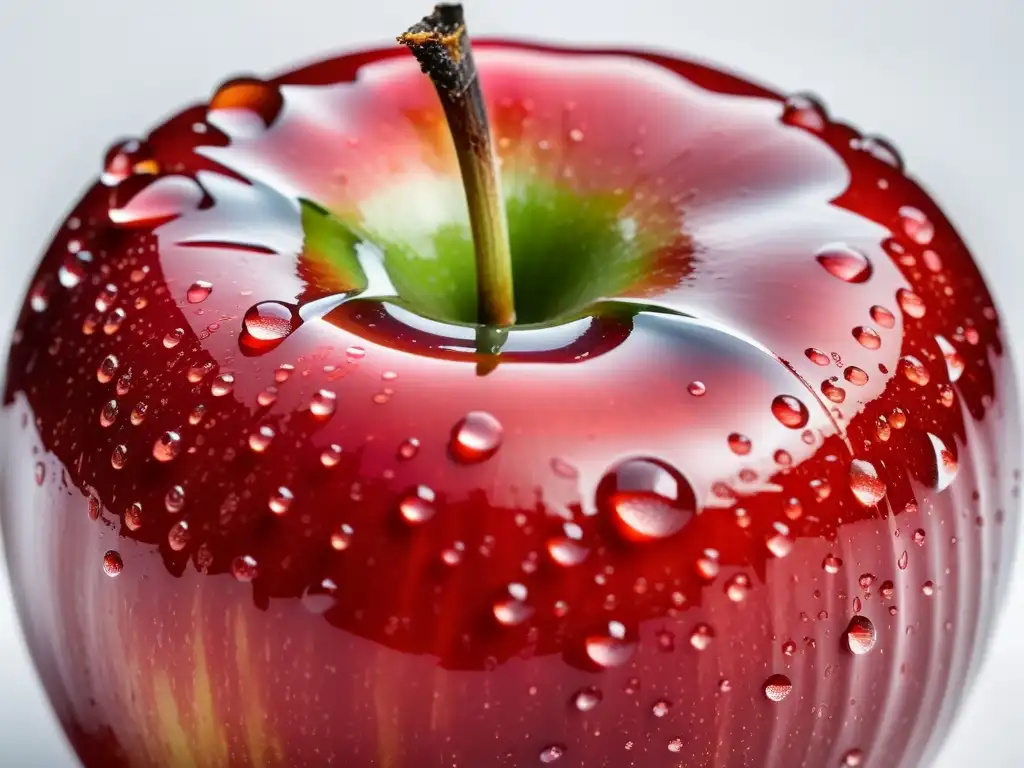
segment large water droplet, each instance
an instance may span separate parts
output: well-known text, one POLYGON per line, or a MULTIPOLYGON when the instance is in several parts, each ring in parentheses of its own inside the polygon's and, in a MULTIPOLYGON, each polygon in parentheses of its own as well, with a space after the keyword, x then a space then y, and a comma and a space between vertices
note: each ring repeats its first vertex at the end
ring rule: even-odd
POLYGON ((769 551, 776 557, 782 558, 788 555, 792 550, 794 543, 790 533, 789 527, 780 522, 773 523, 773 531, 766 540, 766 545, 769 551))
POLYGON ((598 486, 596 497, 597 506, 614 521, 624 537, 632 541, 640 542, 666 538, 679 532, 697 512, 695 492, 689 482, 674 468, 658 460, 646 458, 636 458, 623 461, 605 474, 598 486))
POLYGON ((881 338, 877 332, 871 328, 863 326, 856 326, 852 332, 854 337, 862 347, 872 350, 876 350, 880 348, 881 344, 881 338))
POLYGON ((789 696, 793 688, 793 684, 787 676, 778 674, 769 677, 765 682, 763 690, 766 697, 771 701, 776 702, 780 702, 789 696))
POLYGON ((843 403, 846 398, 846 390, 829 380, 822 381, 821 391, 831 402, 839 404, 843 403))
POLYGON ((164 335, 163 342, 163 346, 168 349, 172 349, 178 345, 186 333, 183 328, 176 328, 164 335))
POLYGON ((843 757, 842 768, 860 768, 863 764, 864 756, 864 752, 857 747, 846 752, 843 757))
POLYGON ((849 481, 852 492, 860 503, 865 506, 873 506, 879 503, 885 497, 886 487, 883 481, 879 479, 877 471, 873 464, 865 460, 853 459, 849 471, 849 481))
POLYGON ((269 343, 278 342, 290 335, 299 326, 299 318, 290 307, 276 301, 267 301, 255 305, 247 310, 243 318, 243 330, 252 340, 258 343, 269 343))
POLYGON ((751 588, 751 583, 749 577, 744 574, 736 574, 727 581, 725 589, 727 597, 733 602, 742 602, 747 596, 751 588))
POLYGON ((823 559, 823 569, 830 574, 836 574, 841 570, 843 563, 841 559, 830 554, 823 559))
POLYGON ((627 637, 627 633, 624 625, 616 621, 611 621, 601 633, 589 636, 585 639, 585 648, 588 658, 601 668, 609 668, 621 666, 629 662, 634 656, 636 649, 636 643, 627 637))
POLYGON ((482 462, 494 455, 501 446, 503 429, 499 421, 489 413, 481 411, 472 411, 459 421, 452 430, 449 446, 450 454, 459 462, 468 464, 482 462))
POLYGON ((702 623, 697 625, 692 632, 690 638, 690 642, 692 647, 699 651, 706 650, 710 645, 714 637, 714 632, 710 626, 702 623))
POLYGON ((844 634, 845 642, 852 653, 856 655, 863 655, 869 653, 874 647, 876 643, 876 633, 873 623, 864 616, 857 615, 852 618, 844 634))
POLYGON ((860 251, 844 244, 835 244, 826 247, 817 253, 816 259, 829 274, 848 283, 864 283, 870 278, 873 272, 873 268, 870 261, 866 255, 860 251))
POLYGON ((807 408, 799 399, 789 395, 778 395, 771 404, 772 413, 779 422, 790 429, 800 429, 808 424, 809 416, 807 408))
POLYGON ((331 578, 325 578, 318 583, 309 586, 302 592, 301 601, 304 608, 313 614, 322 615, 332 608, 335 603, 335 595, 338 588, 336 583, 331 578))

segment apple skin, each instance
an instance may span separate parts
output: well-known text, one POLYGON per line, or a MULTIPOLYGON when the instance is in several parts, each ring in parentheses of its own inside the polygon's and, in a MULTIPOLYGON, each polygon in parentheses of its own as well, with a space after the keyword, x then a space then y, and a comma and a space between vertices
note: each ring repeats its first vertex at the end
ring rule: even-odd
MULTIPOLYGON (((975 671, 1005 588, 1017 528, 1020 452, 1015 380, 991 297, 963 241, 886 145, 826 119, 822 110, 702 65, 646 54, 559 50, 494 42, 476 48, 511 200, 523 179, 626 198, 619 221, 650 238, 642 279, 608 292, 608 302, 582 302, 572 318, 512 331, 499 358, 476 355, 472 329, 417 308, 467 276, 442 273, 416 303, 353 297, 346 270, 317 255, 297 202, 302 197, 371 234, 418 249, 451 208, 462 225, 456 168, 433 90, 403 50, 372 51, 317 64, 266 83, 239 81, 155 130, 146 143, 110 153, 104 179, 85 194, 46 252, 17 324, 6 387, 2 523, 18 611, 42 681, 85 766, 749 766, 918 766, 935 752, 975 671), (246 326, 247 313, 263 302, 265 319, 246 326)), ((522 239, 544 219, 523 217, 522 239)), ((542 292, 544 275, 516 290, 542 292)))

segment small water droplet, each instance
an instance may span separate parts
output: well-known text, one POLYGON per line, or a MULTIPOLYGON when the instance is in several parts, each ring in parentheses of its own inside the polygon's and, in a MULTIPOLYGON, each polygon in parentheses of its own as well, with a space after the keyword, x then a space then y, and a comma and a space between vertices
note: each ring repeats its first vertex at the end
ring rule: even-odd
POLYGON ((899 557, 897 561, 897 565, 900 570, 906 570, 909 564, 909 557, 908 553, 905 549, 899 557))
POLYGON ((903 312, 908 316, 915 319, 919 319, 924 317, 926 313, 926 306, 922 298, 915 293, 907 289, 901 289, 896 293, 898 303, 903 312))
POLYGON ((582 562, 588 557, 590 550, 580 542, 583 536, 583 532, 579 525, 571 522, 567 522, 562 525, 564 535, 553 537, 547 541, 547 549, 550 557, 558 564, 565 567, 572 567, 582 562))
POLYGON ((172 349, 177 346, 185 335, 184 329, 180 328, 176 328, 164 335, 163 342, 163 346, 168 349, 172 349))
POLYGON ((829 121, 825 108, 817 98, 808 94, 795 94, 786 99, 783 109, 782 122, 789 126, 799 127, 814 133, 822 133, 828 127, 829 121))
POLYGON ((886 485, 878 476, 877 471, 873 464, 864 460, 854 459, 851 463, 849 471, 849 481, 852 492, 859 502, 866 507, 875 505, 881 502, 886 493, 886 485))
POLYGON ((276 85, 251 77, 243 77, 232 79, 220 85, 210 100, 208 109, 210 113, 221 113, 215 116, 211 114, 208 118, 210 122, 219 126, 228 121, 232 133, 242 133, 249 135, 254 132, 261 132, 273 124, 284 106, 284 98, 276 85), (259 121, 256 128, 246 122, 249 115, 259 121))
POLYGON ((213 285, 209 282, 201 280, 197 280, 191 284, 186 293, 186 298, 188 303, 193 304, 201 303, 207 299, 213 290, 213 285))
POLYGON ((796 643, 792 640, 788 640, 782 644, 782 652, 785 656, 790 657, 795 656, 797 649, 796 643))
POLYGON ((839 558, 831 554, 830 554, 823 559, 823 569, 828 573, 833 575, 838 573, 842 567, 843 561, 839 558))
POLYGON ((894 585, 892 581, 887 580, 880 585, 879 592, 880 597, 884 600, 891 600, 894 594, 894 585))
POLYGON ((290 489, 282 485, 271 495, 268 504, 270 511, 277 515, 282 515, 287 513, 294 499, 294 495, 290 489))
POLYGON ((185 489, 180 485, 173 485, 167 492, 165 496, 165 507, 168 513, 175 514, 180 513, 184 506, 185 502, 185 489))
POLYGON ((566 754, 566 749, 563 745, 553 744, 546 747, 540 752, 539 759, 542 764, 549 764, 554 763, 562 758, 566 754))
POLYGON ((513 583, 507 586, 506 593, 494 603, 492 607, 493 613, 498 622, 506 626, 515 626, 523 623, 533 615, 534 609, 526 603, 528 596, 527 588, 519 583, 513 583))
POLYGON ((809 416, 807 408, 800 400, 789 395, 778 395, 772 402, 771 409, 774 416, 781 424, 791 429, 800 429, 808 424, 809 416))
POLYGON ((351 544, 354 532, 351 526, 347 524, 342 524, 332 532, 330 540, 332 548, 336 551, 345 551, 351 544))
POLYGON ((110 427, 116 422, 118 414, 118 404, 116 400, 110 400, 101 408, 99 419, 100 425, 104 427, 110 427))
POLYGON ((206 409, 205 405, 201 404, 197 404, 189 414, 189 424, 194 426, 199 424, 205 415, 206 409))
POLYGON ((765 682, 763 690, 765 695, 770 701, 778 703, 782 701, 788 697, 792 691, 793 687, 792 683, 789 678, 784 675, 777 674, 769 677, 765 682))
POLYGON ((700 397, 706 394, 706 385, 700 381, 692 381, 687 387, 689 394, 695 397, 700 397))
POLYGON ((263 453, 270 445, 275 436, 275 432, 273 428, 267 425, 263 425, 258 428, 258 430, 250 434, 248 439, 248 443, 251 450, 257 453, 263 453))
POLYGON ((585 648, 588 658, 601 668, 609 668, 621 666, 629 662, 634 656, 636 649, 636 643, 627 637, 627 633, 624 625, 616 621, 611 621, 602 633, 588 636, 585 641, 585 648))
POLYGON ((904 165, 901 155, 891 142, 879 136, 866 136, 851 142, 854 148, 869 154, 878 160, 899 171, 903 171, 904 165))
POLYGON ((472 411, 459 421, 452 430, 449 446, 449 450, 453 458, 462 463, 469 464, 482 462, 494 455, 502 444, 503 428, 499 421, 489 413, 481 411, 472 411))
POLYGON ((98 498, 94 496, 88 497, 87 511, 89 519, 93 521, 98 520, 101 512, 101 504, 98 498))
POLYGON ((920 546, 923 546, 926 540, 926 534, 924 530, 919 528, 915 530, 912 536, 912 539, 914 543, 920 546))
POLYGON ((844 402, 846 398, 847 391, 830 380, 824 380, 821 385, 821 391, 832 403, 840 404, 844 402))
POLYGON ((849 283, 864 283, 870 278, 873 272, 872 264, 866 255, 860 251, 844 244, 834 244, 826 247, 816 254, 816 259, 827 272, 833 276, 849 283))
POLYGON ((257 395, 257 404, 263 407, 267 407, 271 405, 276 401, 278 394, 277 388, 273 386, 269 386, 257 395))
POLYGON ((111 456, 111 464, 114 469, 121 469, 127 464, 127 446, 120 444, 113 449, 111 456))
POLYGON ((594 709, 600 704, 603 699, 603 695, 600 689, 593 686, 589 686, 578 691, 573 698, 573 704, 578 711, 583 712, 588 712, 594 709))
POLYGON ((957 382, 961 377, 965 370, 966 364, 964 359, 953 345, 945 338, 945 337, 941 336, 936 336, 936 340, 946 363, 949 379, 951 383, 957 382))
POLYGON ((850 750, 844 755, 842 765, 843 768, 858 768, 863 765, 864 753, 861 749, 855 748, 850 750))
POLYGON ((426 485, 419 485, 404 497, 399 504, 399 510, 404 520, 408 523, 415 525, 429 521, 435 514, 434 502, 436 497, 434 491, 426 485))
POLYGON ((336 405, 336 395, 332 390, 320 389, 312 396, 309 408, 311 413, 319 419, 324 420, 328 419, 335 413, 336 405))
POLYGON ((744 435, 737 433, 733 433, 728 436, 728 444, 733 453, 740 455, 746 455, 750 453, 752 448, 752 444, 750 439, 744 435))
POLYGON ((159 462, 169 462, 176 458, 180 453, 182 442, 180 435, 174 431, 165 431, 153 444, 152 454, 159 462))
POLYGON ((929 245, 936 234, 934 225, 924 212, 912 206, 903 206, 899 210, 904 232, 911 240, 920 245, 929 245))
POLYGON ((699 651, 707 650, 714 638, 714 633, 712 629, 709 625, 703 623, 697 625, 692 632, 690 636, 690 643, 692 647, 699 651))
POLYGON ((235 558, 232 564, 231 572, 236 580, 244 583, 251 582, 257 576, 257 562, 251 555, 244 555, 235 558))
POLYGON ((769 551, 776 557, 781 558, 786 556, 791 552, 794 543, 791 537, 789 527, 782 523, 777 522, 773 524, 773 533, 766 539, 766 545, 769 551))
POLYGON ((211 384, 211 394, 215 397, 225 397, 233 391, 235 383, 234 375, 230 373, 224 373, 217 376, 211 384))
POLYGON ((416 438, 408 438, 400 444, 397 453, 398 458, 402 460, 412 460, 417 454, 420 447, 420 441, 416 438))
POLYGON ((119 363, 118 358, 113 355, 107 355, 101 362, 97 370, 97 380, 101 383, 108 383, 112 381, 118 369, 119 363))
POLYGON ((926 596, 933 596, 935 591, 935 586, 933 582, 929 580, 925 582, 922 586, 922 593, 926 596))
POLYGON ((121 555, 115 551, 111 550, 106 552, 103 558, 103 569, 107 576, 114 577, 118 576, 122 572, 123 566, 123 561, 121 555))
POLYGON ((143 510, 140 502, 134 502, 126 508, 124 515, 124 524, 127 529, 131 531, 136 531, 142 528, 143 522, 143 510))
POLYGON ((805 356, 812 362, 817 365, 822 367, 830 365, 830 357, 824 352, 815 348, 809 348, 805 350, 805 356))
POLYGON ((692 486, 677 470, 662 462, 653 459, 637 458, 621 462, 604 475, 598 486, 596 497, 597 506, 611 517, 624 537, 631 541, 640 542, 669 537, 680 531, 696 513, 696 499, 692 486))
POLYGON ((831 496, 831 486, 827 480, 823 478, 818 478, 810 481, 809 486, 817 501, 822 502, 831 496))
POLYGON ((151 175, 159 172, 159 166, 153 157, 152 148, 148 143, 137 139, 128 139, 115 144, 108 149, 104 159, 101 181, 108 186, 113 186, 133 175, 151 175))
POLYGON ((103 331, 105 335, 113 335, 120 329, 126 317, 125 310, 118 308, 110 312, 105 319, 103 327, 103 331))
POLYGON ((188 546, 191 536, 189 525, 187 521, 182 520, 175 523, 170 529, 168 535, 168 543, 171 550, 178 552, 182 551, 188 546))
POLYGON ((742 602, 747 596, 751 589, 751 583, 749 578, 744 574, 736 574, 727 581, 725 589, 727 597, 733 602, 742 602))
POLYGON ((844 634, 846 644, 854 655, 864 655, 868 653, 876 646, 876 633, 873 623, 865 617, 858 615, 852 618, 844 634))
POLYGON ((958 459, 940 438, 931 433, 926 433, 934 451, 936 473, 935 490, 940 492, 948 488, 955 478, 958 471, 958 459))
POLYGON ((338 444, 331 444, 321 452, 320 459, 322 465, 326 468, 333 468, 340 462, 343 450, 338 444))
POLYGON ((313 614, 322 615, 332 608, 335 603, 335 595, 338 588, 336 583, 331 578, 324 578, 319 583, 308 586, 304 591, 300 599, 304 608, 313 614))
POLYGON ((877 332, 871 328, 863 326, 858 326, 853 329, 853 335, 860 345, 867 349, 876 350, 880 348, 881 344, 881 338, 877 332))
POLYGON ((862 386, 868 382, 869 378, 866 372, 860 368, 855 366, 849 366, 844 371, 844 377, 847 381, 856 386, 862 386))

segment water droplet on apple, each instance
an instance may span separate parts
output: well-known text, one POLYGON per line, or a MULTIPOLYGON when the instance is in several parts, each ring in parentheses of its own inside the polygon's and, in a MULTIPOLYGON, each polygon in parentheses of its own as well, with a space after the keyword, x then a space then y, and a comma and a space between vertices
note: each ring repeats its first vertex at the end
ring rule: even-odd
POLYGON ((153 444, 152 454, 159 462, 169 462, 176 458, 180 453, 182 442, 180 435, 174 431, 165 431, 153 444))
POLYGON ((692 632, 690 636, 690 643, 692 647, 699 651, 707 650, 714 638, 714 632, 710 626, 702 623, 697 625, 692 632))
POLYGON ((906 570, 909 564, 909 557, 908 553, 905 549, 900 555, 897 561, 897 567, 901 570, 906 570))
POLYGON ((904 376, 915 385, 924 386, 930 382, 930 375, 927 369, 919 359, 911 355, 906 355, 899 360, 899 367, 904 376))
POLYGON ((922 586, 922 593, 926 596, 933 596, 935 591, 935 586, 932 581, 928 580, 922 586))
POLYGON ((880 585, 879 592, 880 597, 884 600, 891 600, 894 594, 894 586, 893 582, 887 580, 880 585))
POLYGON ((846 391, 830 380, 824 380, 821 385, 821 391, 831 402, 839 404, 844 402, 846 398, 846 391))
POLYGON ((185 502, 185 489, 180 485, 173 485, 167 492, 164 500, 166 509, 168 513, 175 514, 180 513, 184 506, 185 502))
POLYGON ((275 432, 273 428, 267 425, 262 425, 254 432, 249 435, 248 443, 251 450, 257 453, 263 453, 270 445, 275 436, 275 432))
POLYGON ((891 311, 879 305, 876 305, 871 308, 870 313, 872 320, 881 327, 887 329, 891 329, 895 327, 895 317, 891 311))
POLYGON ((212 292, 213 288, 212 283, 201 280, 197 280, 191 284, 186 293, 186 298, 189 304, 195 304, 201 303, 207 299, 212 292))
POLYGON ((116 382, 115 389, 117 395, 122 396, 127 395, 131 388, 132 378, 130 371, 121 375, 116 382))
POLYGON ((843 757, 842 768, 859 768, 863 765, 864 753, 861 749, 855 748, 846 752, 843 757))
POLYGON ((343 451, 340 445, 335 444, 331 444, 321 452, 320 459, 322 465, 326 468, 333 468, 340 462, 343 451))
POLYGON ((919 245, 929 245, 936 234, 934 225, 924 212, 912 206, 903 206, 899 210, 904 233, 912 240, 919 245))
POLYGON ((790 533, 789 527, 780 522, 773 523, 773 531, 766 540, 766 545, 768 549, 775 557, 782 558, 787 556, 792 550, 794 543, 790 533))
POLYGON ((168 349, 172 349, 177 346, 185 335, 184 329, 180 328, 176 328, 164 335, 163 342, 163 346, 168 349))
POLYGON ((108 314, 104 322, 103 331, 105 335, 113 335, 120 329, 126 317, 125 311, 121 308, 117 308, 108 314))
POLYGON ((111 464, 114 469, 121 469, 127 464, 127 446, 120 444, 113 449, 111 456, 111 464))
POLYGON ((854 148, 867 153, 884 163, 901 172, 904 168, 904 162, 898 150, 886 139, 876 136, 867 136, 850 142, 854 148))
POLYGON ((831 554, 830 554, 823 559, 823 569, 828 573, 833 575, 838 573, 842 567, 843 561, 839 558, 831 554))
POLYGON ((688 386, 688 390, 689 394, 695 397, 700 397, 706 394, 706 385, 700 381, 693 381, 688 386))
POLYGON ((945 361, 950 382, 955 383, 960 379, 965 370, 966 364, 964 359, 953 345, 944 337, 940 335, 936 337, 936 341, 943 355, 945 361))
POLYGON ((636 649, 636 643, 627 637, 626 627, 618 621, 610 621, 601 633, 588 636, 585 641, 585 650, 589 659, 600 667, 605 668, 619 667, 629 662, 634 656, 636 649))
POLYGON ((118 576, 122 572, 123 566, 123 561, 121 555, 115 551, 111 550, 106 552, 103 558, 103 569, 107 576, 114 577, 118 576))
POLYGON ((289 510, 294 498, 292 491, 285 486, 281 486, 271 495, 268 504, 270 510, 277 515, 283 515, 289 510))
POLYGON ((83 251, 78 253, 67 256, 58 271, 58 281, 63 288, 71 289, 77 286, 85 276, 85 271, 83 261, 91 261, 92 257, 91 253, 83 251), (83 259, 83 256, 88 257, 83 259))
POLYGON ((880 348, 881 344, 881 338, 877 332, 871 328, 863 326, 858 326, 853 329, 853 335, 860 345, 867 349, 876 350, 880 348))
POLYGON ((769 677, 765 682, 763 690, 766 697, 771 701, 776 703, 781 702, 789 696, 793 688, 793 684, 786 675, 776 674, 769 677))
POLYGON ((782 122, 791 126, 799 127, 814 133, 822 133, 827 128, 829 121, 827 113, 821 102, 814 96, 807 94, 795 94, 786 99, 783 107, 782 122))
POLYGON ((539 755, 539 759, 542 764, 551 764, 561 759, 566 754, 566 749, 563 745, 553 744, 544 748, 539 755))
POLYGON ((809 348, 805 350, 805 356, 812 362, 817 365, 822 367, 830 365, 830 357, 824 352, 815 348, 809 348))
POLYGON ((826 247, 817 253, 815 258, 828 273, 837 278, 849 283, 864 283, 870 278, 873 272, 873 268, 867 256, 860 251, 844 244, 835 244, 826 247))
POLYGON ((452 430, 449 446, 449 450, 453 458, 462 463, 469 464, 482 462, 494 455, 500 447, 502 441, 503 429, 499 421, 489 413, 481 411, 472 411, 459 421, 452 430))
POLYGON ((720 562, 720 553, 716 550, 712 548, 705 548, 695 561, 695 569, 698 575, 705 581, 710 582, 717 578, 720 572, 721 567, 720 562))
POLYGON ((907 289, 899 289, 896 294, 898 303, 902 311, 908 316, 915 319, 919 319, 924 317, 926 313, 926 306, 922 298, 915 293, 907 289))
POLYGON ((330 539, 331 546, 336 551, 344 551, 350 546, 354 532, 351 526, 347 524, 342 524, 332 532, 330 539))
POLYGON ((100 412, 99 419, 101 427, 110 427, 115 423, 118 415, 118 404, 116 400, 111 400, 104 404, 100 412))
POLYGON ((288 381, 294 371, 294 366, 287 364, 281 364, 275 371, 275 382, 278 384, 282 384, 288 381))
POLYGON ((604 475, 598 486, 596 497, 597 506, 614 521, 621 534, 630 541, 640 542, 665 538, 678 533, 698 511, 693 487, 676 469, 655 459, 635 458, 621 462, 604 475))
POLYGON ((652 713, 655 718, 663 718, 669 714, 672 704, 669 700, 661 699, 652 704, 652 713))
POLYGON ((176 552, 180 552, 188 546, 191 536, 189 525, 187 521, 182 520, 175 523, 170 529, 168 533, 168 544, 171 549, 176 552))
POLYGON ((741 602, 746 598, 751 588, 751 583, 749 577, 744 574, 736 574, 727 581, 725 589, 728 599, 736 603, 741 602))
POLYGON ((876 646, 876 633, 873 623, 865 617, 858 615, 852 618, 844 634, 845 641, 851 652, 855 655, 864 655, 868 653, 876 646))
POLYGON ((527 588, 518 582, 508 585, 506 593, 493 604, 493 613, 498 622, 506 626, 515 626, 523 623, 533 615, 534 609, 526 603, 528 595, 527 588))
POLYGON ((792 640, 788 640, 782 644, 782 651, 785 656, 790 657, 795 656, 797 649, 796 643, 792 640))
POLYGON ((134 405, 129 417, 130 423, 134 426, 138 426, 142 424, 148 411, 148 405, 144 402, 140 401, 134 405))
POLYGON ((332 608, 335 603, 335 595, 339 586, 330 578, 325 578, 318 583, 307 587, 301 597, 301 602, 304 608, 313 614, 322 615, 332 608))
POLYGON ((187 380, 191 383, 198 383, 213 369, 213 365, 212 361, 205 361, 204 363, 192 365, 187 372, 187 380))
POLYGON ((97 370, 97 380, 101 383, 108 383, 112 381, 118 369, 119 363, 118 358, 113 355, 107 355, 101 362, 97 370))
POLYGON ((936 468, 936 477, 935 490, 940 492, 948 488, 955 478, 958 470, 958 461, 955 455, 940 438, 931 433, 927 433, 930 442, 934 453, 936 468))
POLYGON ((231 570, 232 574, 237 581, 245 583, 250 582, 257 576, 257 562, 251 555, 244 555, 235 558, 232 564, 231 570))
POLYGON ((593 686, 589 686, 578 691, 573 698, 573 704, 578 711, 583 712, 588 712, 594 709, 600 704, 603 699, 603 695, 600 689, 593 686))
POLYGON ((589 548, 580 543, 583 537, 583 531, 576 523, 567 522, 563 524, 563 535, 553 537, 547 541, 547 551, 554 562, 565 567, 571 567, 579 564, 587 558, 590 552, 589 548))
POLYGON ((924 545, 926 538, 926 534, 924 530, 919 528, 915 530, 912 536, 912 539, 914 543, 920 546, 924 545))
POLYGON ((220 86, 209 101, 208 114, 208 121, 233 136, 248 137, 259 134, 274 123, 284 106, 284 98, 276 85, 251 77, 233 78, 220 86))
POLYGON ((866 372, 860 368, 855 366, 849 366, 844 371, 844 377, 847 381, 856 386, 862 386, 868 382, 869 378, 866 372))
POLYGON ((185 212, 197 209, 204 199, 204 191, 194 179, 180 175, 145 178, 137 176, 128 179, 111 190, 108 214, 111 223, 120 228, 134 228, 153 227, 177 217, 185 212))
POLYGON ((254 305, 247 310, 243 318, 243 331, 250 339, 258 344, 268 344, 278 342, 288 337, 298 326, 300 321, 293 309, 279 302, 268 301, 254 305))
POLYGON ((108 150, 104 159, 101 182, 108 186, 114 186, 134 175, 153 175, 159 173, 159 165, 153 156, 152 148, 147 142, 136 139, 128 139, 115 144, 108 150))
POLYGON ((752 444, 750 439, 744 435, 737 433, 733 433, 728 436, 728 444, 733 453, 740 455, 745 455, 749 454, 752 448, 752 444))
POLYGON ((127 529, 131 531, 138 531, 143 526, 143 511, 141 503, 135 502, 126 508, 124 515, 124 524, 127 529))
POLYGON ((324 420, 328 419, 335 413, 336 405, 336 393, 330 390, 321 389, 312 396, 309 408, 311 413, 319 419, 324 420))
POLYGON ((411 460, 417 455, 420 447, 420 441, 416 438, 408 438, 400 444, 397 453, 398 458, 402 460, 411 460))
POLYGON ((399 511, 404 520, 409 524, 416 525, 426 522, 433 518, 436 512, 434 504, 436 496, 434 491, 426 485, 419 485, 404 497, 399 504, 399 511))
POLYGON ((669 741, 667 746, 669 751, 673 753, 680 753, 683 749, 684 744, 681 738, 674 738, 669 741))
POLYGON ((808 424, 809 416, 807 408, 799 399, 788 395, 779 395, 772 402, 771 409, 774 416, 781 424, 791 429, 800 429, 808 424))
POLYGON ((873 506, 881 502, 886 492, 886 487, 883 481, 879 479, 877 471, 873 464, 865 460, 855 459, 850 463, 849 476, 849 481, 852 492, 859 502, 865 506, 873 506))

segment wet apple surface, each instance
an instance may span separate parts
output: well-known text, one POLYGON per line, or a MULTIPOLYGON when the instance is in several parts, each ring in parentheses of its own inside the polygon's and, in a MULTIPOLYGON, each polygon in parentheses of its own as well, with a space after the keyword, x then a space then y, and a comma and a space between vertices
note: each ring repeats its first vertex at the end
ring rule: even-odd
POLYGON ((1017 523, 1020 447, 1014 377, 992 300, 964 243, 888 144, 830 119, 814 99, 782 96, 703 65, 656 56, 485 43, 475 52, 502 165, 519 324, 494 336, 477 327, 473 247, 457 163, 437 95, 404 50, 373 51, 320 63, 273 80, 236 79, 140 140, 119 144, 47 250, 21 313, 11 353, 5 402, 4 535, 20 616, 48 694, 86 766, 844 766, 916 766, 936 749, 972 676, 1005 584, 1017 523))

